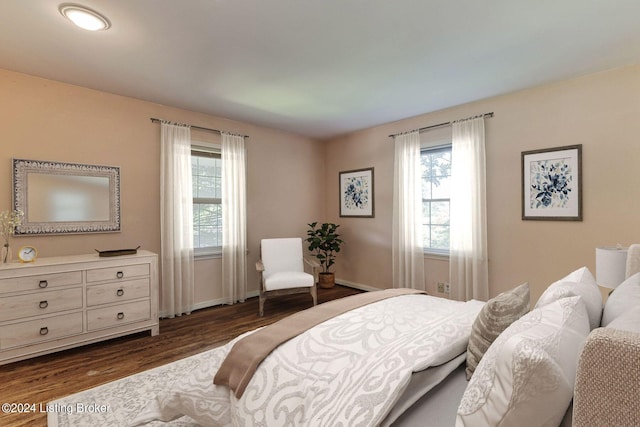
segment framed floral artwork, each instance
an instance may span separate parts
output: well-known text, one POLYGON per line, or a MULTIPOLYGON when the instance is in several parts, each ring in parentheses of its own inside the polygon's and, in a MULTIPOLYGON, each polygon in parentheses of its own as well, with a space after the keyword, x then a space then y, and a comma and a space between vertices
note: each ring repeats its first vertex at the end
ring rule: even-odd
POLYGON ((582 221, 582 144, 561 147, 521 152, 522 166, 522 220, 549 220, 582 221))
POLYGON ((339 172, 340 217, 365 217, 374 218, 374 168, 363 169, 339 172))

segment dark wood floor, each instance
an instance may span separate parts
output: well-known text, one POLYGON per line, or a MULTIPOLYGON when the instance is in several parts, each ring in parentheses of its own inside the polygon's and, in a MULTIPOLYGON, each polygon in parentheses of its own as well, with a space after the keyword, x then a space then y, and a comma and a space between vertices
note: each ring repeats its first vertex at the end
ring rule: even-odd
MULTIPOLYGON (((211 349, 225 343, 239 334, 276 321, 288 315, 311 306, 311 299, 308 293, 274 298, 265 303, 265 317, 258 317, 258 298, 252 298, 244 303, 231 306, 220 306, 196 311, 190 315, 160 321, 160 335, 152 337, 147 333, 141 333, 22 361, 0 366, 0 403, 27 403, 35 406, 127 376, 211 349)), ((19 426, 46 425, 46 414, 37 412, 25 414, 10 414, 0 413, 0 426, 19 426)), ((354 289, 338 286, 331 289, 318 289, 318 302, 321 303, 361 292, 354 289)))

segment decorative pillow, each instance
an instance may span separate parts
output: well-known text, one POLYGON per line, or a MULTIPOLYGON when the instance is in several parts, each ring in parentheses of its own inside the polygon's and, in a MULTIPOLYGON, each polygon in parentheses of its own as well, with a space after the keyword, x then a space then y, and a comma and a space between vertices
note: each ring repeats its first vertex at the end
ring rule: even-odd
POLYGON ((579 296, 583 298, 589 318, 590 328, 593 329, 599 327, 602 315, 603 306, 601 293, 595 279, 587 267, 583 267, 550 285, 544 292, 536 304, 535 308, 541 307, 562 298, 574 296, 579 296))
POLYGON ((640 305, 630 308, 610 322, 606 327, 610 328, 640 333, 640 305))
POLYGON ((640 273, 636 273, 628 278, 613 291, 609 296, 606 302, 602 318, 602 326, 607 326, 616 318, 628 310, 636 306, 640 306, 640 273))
POLYGON ((491 299, 485 304, 473 323, 472 329, 467 349, 466 370, 467 381, 469 380, 475 370, 477 365, 493 341, 512 323, 528 312, 530 308, 530 292, 528 283, 525 283, 509 291, 504 292, 491 299))
POLYGON ((627 257, 626 264, 625 277, 628 278, 637 273, 640 272, 640 244, 631 244, 627 250, 627 257))
POLYGON ((493 343, 480 362, 465 391, 457 412, 456 426, 498 426, 505 427, 525 425, 529 427, 559 425, 572 399, 578 358, 584 341, 589 333, 589 323, 586 309, 581 297, 564 298, 529 312, 509 326, 493 343))

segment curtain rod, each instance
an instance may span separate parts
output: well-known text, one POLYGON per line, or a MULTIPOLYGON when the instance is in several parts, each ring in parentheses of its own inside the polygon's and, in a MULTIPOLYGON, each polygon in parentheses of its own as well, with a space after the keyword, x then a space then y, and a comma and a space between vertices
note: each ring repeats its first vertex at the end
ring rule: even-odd
MULTIPOLYGON (((431 129, 445 126, 450 125, 454 122, 452 121, 448 121, 450 122, 446 122, 438 124, 428 126, 417 129, 418 132, 423 132, 423 131, 431 129)), ((481 115, 471 117, 468 119, 478 117, 489 118, 493 117, 494 113, 492 112, 488 112, 490 113, 485 113, 481 115)), ((406 132, 402 132, 398 133, 389 135, 389 137, 394 137, 401 134, 406 132)), ((462 120, 468 120, 466 119, 459 119, 462 120)), ((458 121, 460 120, 455 120, 458 121)))
MULTIPOLYGON (((220 130, 209 128, 192 125, 180 123, 172 122, 166 120, 155 118, 150 118, 151 122, 156 123, 161 123, 163 122, 173 124, 182 125, 186 125, 194 129, 206 131, 213 132, 220 134, 224 133, 220 130)), ((237 135, 247 139, 250 136, 244 135, 237 135)))

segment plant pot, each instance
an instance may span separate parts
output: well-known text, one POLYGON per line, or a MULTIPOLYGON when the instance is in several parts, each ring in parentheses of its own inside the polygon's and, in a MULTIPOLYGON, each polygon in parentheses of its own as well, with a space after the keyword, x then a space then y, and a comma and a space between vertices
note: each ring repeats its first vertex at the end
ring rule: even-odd
POLYGON ((329 289, 334 287, 335 285, 335 274, 332 272, 323 272, 319 273, 319 278, 318 285, 320 288, 329 289))

